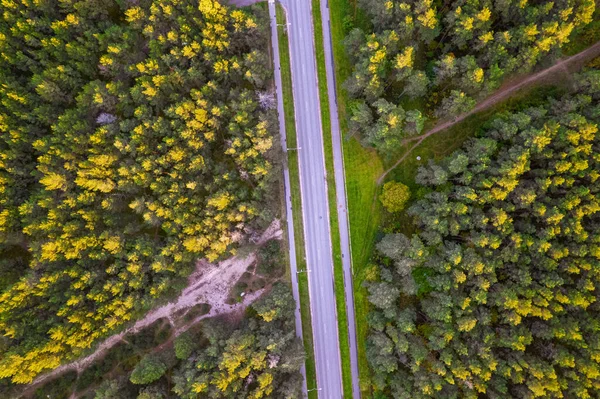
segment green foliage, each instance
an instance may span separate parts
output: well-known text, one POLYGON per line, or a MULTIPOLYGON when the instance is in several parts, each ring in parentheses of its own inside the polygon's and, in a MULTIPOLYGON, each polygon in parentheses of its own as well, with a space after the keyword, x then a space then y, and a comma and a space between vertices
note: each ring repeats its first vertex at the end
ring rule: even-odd
POLYGON ((410 191, 409 187, 399 182, 394 182, 392 181, 385 184, 379 198, 384 207, 388 212, 393 213, 398 212, 404 209, 406 203, 410 197, 410 191))
POLYGON ((132 372, 130 377, 130 381, 135 384, 149 384, 159 379, 167 371, 168 367, 158 355, 152 354, 144 356, 132 372))
POLYGON ((121 390, 121 384, 116 380, 106 380, 96 389, 94 399, 110 399, 114 398, 118 396, 121 390))
POLYGON ((70 372, 63 376, 60 380, 56 380, 51 382, 47 384, 42 388, 37 388, 33 396, 34 399, 46 399, 49 397, 59 399, 68 399, 71 394, 71 388, 74 382, 77 378, 77 374, 74 372, 70 372))
POLYGON ((175 354, 177 359, 184 360, 188 358, 197 347, 198 345, 196 338, 189 332, 185 332, 175 339, 174 344, 175 354))
POLYGON ((173 376, 174 385, 173 390, 180 398, 196 398, 200 396, 226 398, 294 397, 300 393, 300 379, 299 371, 304 361, 304 356, 301 343, 295 338, 294 303, 289 287, 277 283, 271 292, 251 306, 255 313, 242 327, 232 331, 226 326, 214 323, 206 326, 203 332, 208 342, 208 346, 194 351, 188 359, 180 363, 180 367, 173 376))
POLYGON ((530 398, 595 397, 598 391, 600 363, 596 354, 600 340, 598 298, 600 255, 598 248, 600 218, 600 169, 598 124, 600 120, 600 71, 591 71, 576 77, 577 91, 518 112, 501 114, 476 138, 438 164, 432 162, 419 170, 417 181, 431 189, 407 211, 415 220, 420 231, 410 239, 400 234, 387 235, 377 246, 380 257, 380 280, 366 283, 374 310, 369 315, 370 334, 367 349, 376 389, 395 398, 452 398, 503 397, 530 398))
POLYGON ((94 390, 94 394, 93 398, 96 399, 135 398, 135 392, 132 385, 124 378, 118 378, 116 379, 109 379, 105 380, 94 390))
POLYGON ((137 399, 163 399, 167 398, 166 394, 162 388, 158 387, 154 387, 150 386, 152 387, 146 387, 141 390, 137 397, 137 399))
POLYGON ((258 316, 268 323, 283 318, 287 318, 294 308, 294 300, 288 287, 282 284, 276 284, 269 295, 262 298, 254 303, 252 307, 257 313, 258 316))
POLYGON ((264 276, 278 277, 285 273, 285 263, 281 261, 285 256, 281 247, 281 243, 277 240, 272 240, 260 248, 259 255, 260 259, 257 263, 257 273, 264 276))
POLYGON ((595 2, 591 0, 578 0, 570 2, 525 2, 512 0, 499 2, 481 1, 456 1, 446 4, 432 1, 360 0, 359 5, 372 19, 372 30, 354 29, 347 34, 345 41, 347 51, 354 68, 344 85, 350 95, 357 99, 350 116, 350 130, 359 134, 365 143, 388 155, 401 147, 402 139, 420 132, 427 117, 445 118, 454 116, 472 109, 476 101, 500 86, 505 79, 514 74, 527 72, 544 60, 557 54, 556 50, 567 44, 573 31, 582 32, 583 27, 591 21, 595 8, 595 2))
POLYGON ((236 237, 243 236, 257 219, 270 183, 272 136, 276 128, 274 112, 260 107, 257 93, 266 90, 266 82, 270 76, 264 14, 248 10, 231 10, 216 1, 151 0, 137 3, 108 0, 63 2, 52 0, 37 2, 9 0, 3 4, 0 19, 0 255, 0 333, 11 341, 0 357, 0 378, 10 378, 17 383, 29 383, 36 375, 78 355, 153 304, 154 300, 178 290, 199 256, 214 260, 231 252, 236 237))
POLYGON ((137 350, 142 351, 148 350, 161 344, 166 341, 172 332, 170 324, 166 318, 161 318, 150 325, 135 333, 128 334, 125 339, 137 350))

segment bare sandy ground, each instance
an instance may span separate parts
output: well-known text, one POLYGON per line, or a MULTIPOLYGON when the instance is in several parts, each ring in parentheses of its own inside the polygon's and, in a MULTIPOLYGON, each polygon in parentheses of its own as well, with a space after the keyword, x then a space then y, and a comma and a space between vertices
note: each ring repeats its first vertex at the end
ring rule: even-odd
MULTIPOLYGON (((59 367, 50 372, 39 376, 27 387, 26 392, 30 391, 46 381, 69 371, 75 371, 79 373, 103 356, 109 350, 124 339, 125 335, 137 333, 162 318, 166 318, 174 326, 174 315, 183 313, 198 304, 210 304, 210 312, 198 317, 190 323, 175 330, 174 335, 176 336, 182 333, 194 324, 204 319, 235 312, 245 308, 262 294, 262 290, 245 295, 242 301, 234 305, 228 305, 224 302, 228 299, 230 289, 256 259, 255 251, 245 256, 236 256, 215 264, 202 260, 197 262, 196 269, 188 278, 188 284, 177 299, 149 312, 132 326, 119 333, 112 336, 101 342, 93 353, 85 357, 59 367)), ((279 219, 275 219, 271 224, 261 235, 255 244, 259 246, 273 239, 280 239, 282 235, 279 219)))

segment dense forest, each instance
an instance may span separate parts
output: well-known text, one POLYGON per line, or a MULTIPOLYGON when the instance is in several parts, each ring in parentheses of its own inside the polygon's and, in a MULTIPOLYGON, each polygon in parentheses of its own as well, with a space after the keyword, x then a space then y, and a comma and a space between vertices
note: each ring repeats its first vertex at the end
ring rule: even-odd
POLYGON ((0 22, 0 377, 25 384, 38 374, 85 352, 92 344, 129 321, 155 301, 176 292, 194 266, 194 260, 203 257, 212 261, 235 250, 235 244, 272 220, 271 207, 259 206, 272 188, 274 114, 260 99, 268 96, 266 84, 271 74, 266 52, 268 22, 260 9, 232 10, 213 0, 190 1, 184 0, 4 0, 0 22))
POLYGON ((410 1, 388 0, 359 0, 358 4, 371 20, 371 28, 365 30, 357 28, 349 32, 344 43, 354 69, 344 85, 352 98, 350 121, 351 132, 358 135, 365 144, 376 147, 382 154, 389 155, 401 146, 403 138, 420 133, 427 119, 451 117, 471 109, 476 101, 498 87, 507 77, 528 71, 545 60, 555 58, 574 30, 590 22, 595 9, 595 2, 590 0, 539 1, 515 0, 496 1, 484 0, 442 2, 429 0, 410 1))
POLYGON ((377 255, 366 284, 373 309, 368 318, 370 333, 367 344, 367 355, 374 374, 374 383, 381 397, 408 398, 595 398, 600 390, 600 141, 600 70, 590 70, 575 77, 575 91, 555 95, 535 106, 519 111, 498 114, 459 150, 440 162, 419 168, 416 180, 421 186, 407 212, 414 220, 418 231, 410 237, 390 231, 377 245, 377 255))

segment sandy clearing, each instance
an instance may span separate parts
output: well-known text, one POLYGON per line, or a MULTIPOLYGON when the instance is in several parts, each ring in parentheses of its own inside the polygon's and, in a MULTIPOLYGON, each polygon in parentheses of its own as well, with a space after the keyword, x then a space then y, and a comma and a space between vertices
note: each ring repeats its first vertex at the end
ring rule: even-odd
MULTIPOLYGON (((215 264, 202 260, 197 262, 195 271, 188 278, 188 284, 177 299, 149 312, 132 326, 117 334, 113 335, 101 342, 93 353, 85 357, 63 365, 45 374, 38 376, 26 389, 21 395, 31 391, 44 382, 69 371, 75 371, 79 373, 89 366, 122 340, 127 334, 136 333, 162 318, 166 318, 173 324, 172 315, 179 311, 185 310, 199 304, 205 303, 211 306, 209 313, 198 317, 191 322, 175 330, 175 336, 179 335, 196 323, 204 319, 238 311, 246 307, 262 294, 262 290, 245 295, 242 301, 234 305, 229 305, 225 303, 229 295, 229 290, 256 259, 256 250, 245 256, 235 256, 215 264)), ((273 239, 281 239, 282 233, 279 220, 275 219, 261 235, 255 243, 259 246, 273 239)))

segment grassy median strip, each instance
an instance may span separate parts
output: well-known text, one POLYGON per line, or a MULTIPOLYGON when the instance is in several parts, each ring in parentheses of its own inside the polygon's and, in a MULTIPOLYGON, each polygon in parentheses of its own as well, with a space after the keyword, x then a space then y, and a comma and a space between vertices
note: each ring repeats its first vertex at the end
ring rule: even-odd
POLYGON ((322 125, 328 188, 328 199, 330 214, 330 225, 333 255, 336 305, 342 369, 343 389, 345 398, 352 398, 352 381, 348 335, 348 324, 346 308, 344 285, 344 275, 341 254, 341 244, 338 225, 338 219, 336 191, 333 161, 333 155, 330 113, 323 42, 322 19, 319 0, 312 0, 312 8, 317 66, 320 107, 322 120, 322 125))
MULTIPOLYGON (((286 132, 288 145, 297 148, 294 107, 288 39, 285 29, 285 14, 281 5, 277 4, 277 17, 278 31, 282 84, 286 132)), ((302 213, 299 175, 298 156, 296 151, 287 152, 292 199, 294 228, 298 270, 306 270, 302 213)), ((306 377, 308 390, 316 389, 316 373, 313 344, 307 273, 298 273, 299 292, 301 303, 301 312, 304 346, 306 354, 306 377)), ((317 391, 312 391, 307 393, 309 398, 318 398, 317 391)))

